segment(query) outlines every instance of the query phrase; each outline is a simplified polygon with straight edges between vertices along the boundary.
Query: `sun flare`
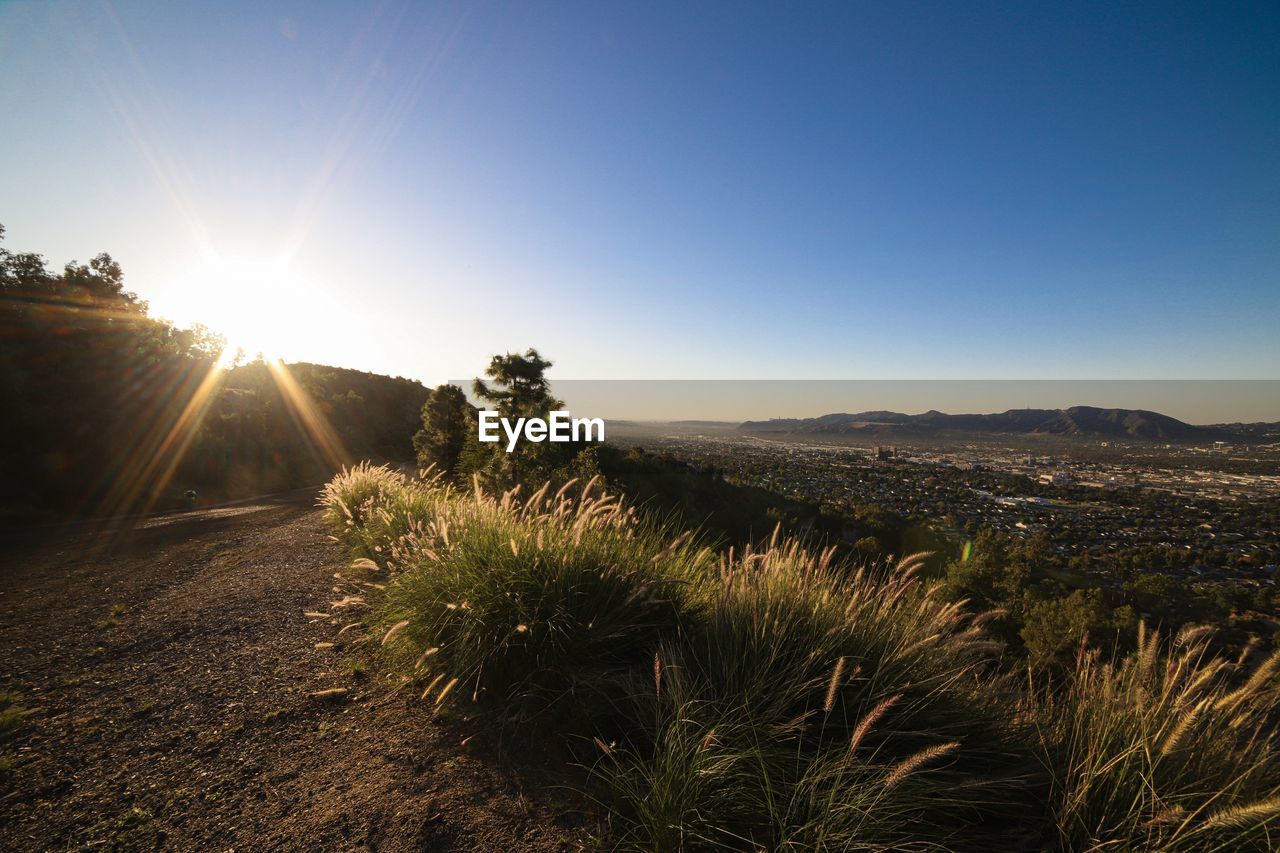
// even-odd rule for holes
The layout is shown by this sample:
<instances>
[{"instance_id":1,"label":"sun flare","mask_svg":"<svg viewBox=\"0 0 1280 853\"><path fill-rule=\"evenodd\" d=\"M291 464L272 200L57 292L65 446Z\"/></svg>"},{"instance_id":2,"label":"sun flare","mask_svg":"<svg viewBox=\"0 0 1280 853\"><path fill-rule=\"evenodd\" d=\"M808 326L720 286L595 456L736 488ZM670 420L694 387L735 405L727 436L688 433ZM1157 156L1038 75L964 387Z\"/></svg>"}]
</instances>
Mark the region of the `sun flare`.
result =
<instances>
[{"instance_id":1,"label":"sun flare","mask_svg":"<svg viewBox=\"0 0 1280 853\"><path fill-rule=\"evenodd\" d=\"M221 359L222 366L229 366L239 357L250 359L259 354L268 359L295 358L308 344L318 308L313 290L290 266L287 258L217 257L206 260L181 277L179 296L170 309L181 323L199 323L226 338L226 346Z\"/></svg>"}]
</instances>

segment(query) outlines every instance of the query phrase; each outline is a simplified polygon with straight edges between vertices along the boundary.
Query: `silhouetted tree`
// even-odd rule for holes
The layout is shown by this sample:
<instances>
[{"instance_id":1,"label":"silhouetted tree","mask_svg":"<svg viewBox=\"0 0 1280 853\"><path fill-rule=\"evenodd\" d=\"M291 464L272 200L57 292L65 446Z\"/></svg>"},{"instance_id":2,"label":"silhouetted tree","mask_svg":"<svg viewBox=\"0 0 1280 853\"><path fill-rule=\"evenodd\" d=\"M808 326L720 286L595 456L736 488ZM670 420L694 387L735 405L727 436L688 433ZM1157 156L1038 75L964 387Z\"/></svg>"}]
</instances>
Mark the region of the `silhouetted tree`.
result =
<instances>
[{"instance_id":1,"label":"silhouetted tree","mask_svg":"<svg viewBox=\"0 0 1280 853\"><path fill-rule=\"evenodd\" d=\"M564 404L553 396L545 373L553 363L542 357L536 349L530 348L524 354L514 353L493 356L485 372L492 384L478 378L474 380L473 390L477 397L489 403L504 419L546 417L550 411L562 408ZM534 442L520 441L512 452L506 452L505 442L494 443L491 463L484 473L502 486L525 482L532 486L538 481L557 477L580 448L570 443Z\"/></svg>"},{"instance_id":2,"label":"silhouetted tree","mask_svg":"<svg viewBox=\"0 0 1280 853\"><path fill-rule=\"evenodd\" d=\"M446 476L455 477L459 474L459 463L470 433L476 430L475 410L468 401L462 389L450 384L442 384L433 390L422 409L422 428L414 435L413 442L419 464L423 466L436 465Z\"/></svg>"},{"instance_id":3,"label":"silhouetted tree","mask_svg":"<svg viewBox=\"0 0 1280 853\"><path fill-rule=\"evenodd\" d=\"M481 399L493 404L498 412L504 417L545 416L548 412L564 405L551 395L549 383L545 375L546 370L553 366L552 362L541 357L536 349L530 348L524 354L512 353L493 356L485 373L495 384L491 386L481 379L474 380L473 391Z\"/></svg>"}]
</instances>

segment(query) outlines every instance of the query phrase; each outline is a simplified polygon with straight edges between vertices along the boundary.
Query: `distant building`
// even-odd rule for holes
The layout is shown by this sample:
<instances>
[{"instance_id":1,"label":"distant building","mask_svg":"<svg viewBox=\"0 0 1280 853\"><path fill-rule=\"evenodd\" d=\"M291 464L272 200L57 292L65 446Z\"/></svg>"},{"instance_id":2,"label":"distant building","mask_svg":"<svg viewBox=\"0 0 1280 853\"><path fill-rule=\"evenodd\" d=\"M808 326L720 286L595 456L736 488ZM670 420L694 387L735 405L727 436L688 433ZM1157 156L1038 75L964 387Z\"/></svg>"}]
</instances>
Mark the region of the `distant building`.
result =
<instances>
[{"instance_id":1,"label":"distant building","mask_svg":"<svg viewBox=\"0 0 1280 853\"><path fill-rule=\"evenodd\" d=\"M888 447L876 446L874 449L874 458L879 461L887 461L897 457L897 452L896 447Z\"/></svg>"}]
</instances>

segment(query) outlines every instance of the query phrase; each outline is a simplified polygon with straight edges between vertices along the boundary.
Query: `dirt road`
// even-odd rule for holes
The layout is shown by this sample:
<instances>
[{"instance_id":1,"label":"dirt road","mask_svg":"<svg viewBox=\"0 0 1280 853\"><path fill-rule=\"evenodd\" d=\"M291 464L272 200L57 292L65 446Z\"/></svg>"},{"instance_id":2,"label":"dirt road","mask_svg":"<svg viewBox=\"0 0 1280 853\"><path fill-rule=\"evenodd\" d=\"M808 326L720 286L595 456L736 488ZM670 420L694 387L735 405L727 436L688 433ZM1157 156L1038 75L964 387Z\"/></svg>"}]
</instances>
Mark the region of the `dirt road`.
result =
<instances>
[{"instance_id":1,"label":"dirt road","mask_svg":"<svg viewBox=\"0 0 1280 853\"><path fill-rule=\"evenodd\" d=\"M553 816L556 791L493 756L492 744L462 721L441 722L371 669L357 630L337 634L353 617L317 618L346 587L334 576L346 563L342 548L328 538L312 494L155 518L108 542L84 529L57 532L49 543L0 542L0 686L9 709L0 738L0 847L7 849L424 849L534 850L573 849L582 833ZM334 698L313 695L336 687L349 691Z\"/></svg>"}]
</instances>

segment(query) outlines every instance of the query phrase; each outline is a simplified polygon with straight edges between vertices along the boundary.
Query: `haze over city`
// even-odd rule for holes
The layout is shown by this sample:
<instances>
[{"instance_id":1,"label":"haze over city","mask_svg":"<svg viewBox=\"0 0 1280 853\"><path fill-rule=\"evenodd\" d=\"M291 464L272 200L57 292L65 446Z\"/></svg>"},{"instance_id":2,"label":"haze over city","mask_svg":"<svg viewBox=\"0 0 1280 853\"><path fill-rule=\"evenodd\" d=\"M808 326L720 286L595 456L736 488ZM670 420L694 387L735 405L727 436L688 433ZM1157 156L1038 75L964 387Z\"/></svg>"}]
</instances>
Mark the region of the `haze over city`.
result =
<instances>
[{"instance_id":1,"label":"haze over city","mask_svg":"<svg viewBox=\"0 0 1280 853\"><path fill-rule=\"evenodd\" d=\"M1160 413L1194 424L1280 422L1280 380L706 380L569 380L552 382L552 390L574 410L619 419L666 421L683 419L733 421L812 417L839 412L891 411L915 415L932 410L953 414L984 414L1024 408L1057 409L1080 405L1117 409L1141 409ZM455 378L454 384L466 389L468 381Z\"/></svg>"}]
</instances>

